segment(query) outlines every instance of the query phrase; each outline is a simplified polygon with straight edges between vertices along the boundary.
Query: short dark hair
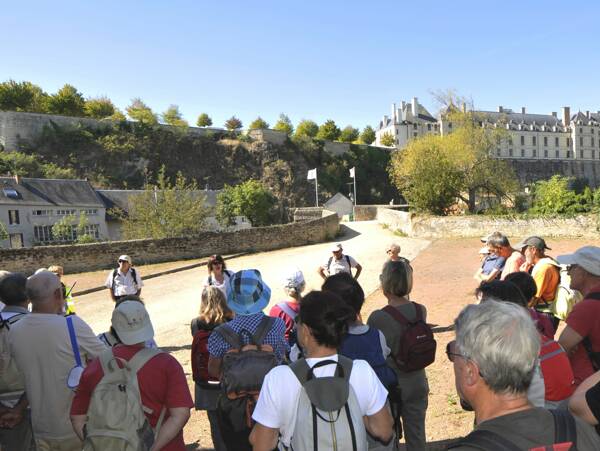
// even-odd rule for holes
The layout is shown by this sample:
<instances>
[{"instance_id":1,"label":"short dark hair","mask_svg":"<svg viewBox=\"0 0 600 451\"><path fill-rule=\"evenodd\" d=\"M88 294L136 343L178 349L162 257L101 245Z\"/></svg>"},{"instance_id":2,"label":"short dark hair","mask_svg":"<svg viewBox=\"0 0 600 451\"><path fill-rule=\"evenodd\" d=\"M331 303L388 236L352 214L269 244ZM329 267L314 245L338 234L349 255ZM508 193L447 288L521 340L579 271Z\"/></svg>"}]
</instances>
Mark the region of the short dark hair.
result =
<instances>
[{"instance_id":1,"label":"short dark hair","mask_svg":"<svg viewBox=\"0 0 600 451\"><path fill-rule=\"evenodd\" d=\"M493 232L488 238L486 244L490 245L490 246L495 248L506 247L510 246L510 243L507 237L503 234L499 232Z\"/></svg>"},{"instance_id":2,"label":"short dark hair","mask_svg":"<svg viewBox=\"0 0 600 451\"><path fill-rule=\"evenodd\" d=\"M534 278L529 274L525 272L515 272L507 275L504 280L513 284L517 286L525 297L528 302L534 297L537 292L537 285Z\"/></svg>"},{"instance_id":3,"label":"short dark hair","mask_svg":"<svg viewBox=\"0 0 600 451\"><path fill-rule=\"evenodd\" d=\"M359 314L365 301L365 297L363 289L354 277L350 274L346 272L342 272L328 277L324 282L321 288L324 291L332 292L336 294L354 310L355 314Z\"/></svg>"},{"instance_id":4,"label":"short dark hair","mask_svg":"<svg viewBox=\"0 0 600 451\"><path fill-rule=\"evenodd\" d=\"M528 301L516 285L510 282L504 281L496 281L482 282L476 291L476 294L481 296L481 302L483 302L491 299L493 300L513 303L527 308Z\"/></svg>"},{"instance_id":5,"label":"short dark hair","mask_svg":"<svg viewBox=\"0 0 600 451\"><path fill-rule=\"evenodd\" d=\"M209 257L207 261L207 267L209 274L211 273L213 268L213 264L217 263L221 263L223 272L226 268L226 264L221 254L214 254Z\"/></svg>"},{"instance_id":6,"label":"short dark hair","mask_svg":"<svg viewBox=\"0 0 600 451\"><path fill-rule=\"evenodd\" d=\"M26 287L27 278L22 273L12 273L5 276L0 282L0 299L7 305L18 305L27 302Z\"/></svg>"},{"instance_id":7,"label":"short dark hair","mask_svg":"<svg viewBox=\"0 0 600 451\"><path fill-rule=\"evenodd\" d=\"M299 324L303 324L310 328L313 335L318 344L331 348L339 348L344 337L348 330L348 323L356 317L353 309L336 294L328 291L312 291L303 298L297 320Z\"/></svg>"}]
</instances>

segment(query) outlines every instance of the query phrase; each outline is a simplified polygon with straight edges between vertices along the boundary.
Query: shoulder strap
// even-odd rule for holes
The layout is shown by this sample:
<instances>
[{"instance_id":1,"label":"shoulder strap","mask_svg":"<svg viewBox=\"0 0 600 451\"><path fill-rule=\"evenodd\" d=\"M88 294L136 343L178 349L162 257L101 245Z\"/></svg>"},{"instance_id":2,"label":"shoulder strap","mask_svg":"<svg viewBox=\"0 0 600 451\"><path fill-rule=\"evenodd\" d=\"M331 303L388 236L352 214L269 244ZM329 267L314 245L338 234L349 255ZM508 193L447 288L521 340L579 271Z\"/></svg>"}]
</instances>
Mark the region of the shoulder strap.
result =
<instances>
[{"instance_id":1,"label":"shoulder strap","mask_svg":"<svg viewBox=\"0 0 600 451\"><path fill-rule=\"evenodd\" d=\"M268 316L264 316L261 321L252 337L254 344L258 346L262 345L263 341L267 334L272 328L275 321L275 318Z\"/></svg>"},{"instance_id":2,"label":"shoulder strap","mask_svg":"<svg viewBox=\"0 0 600 451\"><path fill-rule=\"evenodd\" d=\"M345 255L345 258L349 267L349 269L353 268L351 266L350 257L347 255Z\"/></svg>"},{"instance_id":3,"label":"shoulder strap","mask_svg":"<svg viewBox=\"0 0 600 451\"><path fill-rule=\"evenodd\" d=\"M327 265L327 269L328 273L330 271L330 267L333 257L329 257Z\"/></svg>"},{"instance_id":4,"label":"shoulder strap","mask_svg":"<svg viewBox=\"0 0 600 451\"><path fill-rule=\"evenodd\" d=\"M208 285L211 286L214 284L212 274L209 274L208 281Z\"/></svg>"},{"instance_id":5,"label":"shoulder strap","mask_svg":"<svg viewBox=\"0 0 600 451\"><path fill-rule=\"evenodd\" d=\"M409 322L395 307L388 305L386 305L382 310L394 318L396 321L405 326L409 326Z\"/></svg>"},{"instance_id":6,"label":"shoulder strap","mask_svg":"<svg viewBox=\"0 0 600 451\"><path fill-rule=\"evenodd\" d=\"M129 360L127 365L134 374L135 374L151 359L162 352L157 349L153 349L144 347L140 350Z\"/></svg>"},{"instance_id":7,"label":"shoulder strap","mask_svg":"<svg viewBox=\"0 0 600 451\"><path fill-rule=\"evenodd\" d=\"M76 335L73 324L73 317L69 315L66 319L71 345L75 360L77 366L82 366L82 363L78 345Z\"/></svg>"},{"instance_id":8,"label":"shoulder strap","mask_svg":"<svg viewBox=\"0 0 600 451\"><path fill-rule=\"evenodd\" d=\"M229 270L225 269L224 272L228 277L231 277L233 274L233 272Z\"/></svg>"},{"instance_id":9,"label":"shoulder strap","mask_svg":"<svg viewBox=\"0 0 600 451\"><path fill-rule=\"evenodd\" d=\"M113 271L112 282L112 288L114 289L115 280L118 274L118 269L114 269Z\"/></svg>"},{"instance_id":10,"label":"shoulder strap","mask_svg":"<svg viewBox=\"0 0 600 451\"><path fill-rule=\"evenodd\" d=\"M479 449L483 451L519 451L520 448L504 437L489 430L475 430L459 441L448 446L448 449L456 448L466 446Z\"/></svg>"},{"instance_id":11,"label":"shoulder strap","mask_svg":"<svg viewBox=\"0 0 600 451\"><path fill-rule=\"evenodd\" d=\"M288 302L282 302L276 305L288 316L293 320L295 320L296 315L297 317L297 312L292 309L287 303Z\"/></svg>"},{"instance_id":12,"label":"shoulder strap","mask_svg":"<svg viewBox=\"0 0 600 451\"><path fill-rule=\"evenodd\" d=\"M338 354L338 362L342 367L344 370L344 380L349 381L353 366L353 361L350 359L342 355Z\"/></svg>"},{"instance_id":13,"label":"shoulder strap","mask_svg":"<svg viewBox=\"0 0 600 451\"><path fill-rule=\"evenodd\" d=\"M560 443L571 442L576 450L577 447L577 433L575 420L572 415L568 410L549 410L553 414L555 434L555 443Z\"/></svg>"},{"instance_id":14,"label":"shoulder strap","mask_svg":"<svg viewBox=\"0 0 600 451\"><path fill-rule=\"evenodd\" d=\"M423 306L415 302L411 301L414 306L415 306L416 312L416 321L423 321Z\"/></svg>"},{"instance_id":15,"label":"shoulder strap","mask_svg":"<svg viewBox=\"0 0 600 451\"><path fill-rule=\"evenodd\" d=\"M310 368L306 362L306 358L301 358L296 361L291 363L289 366L292 371L302 385L307 381L307 376Z\"/></svg>"},{"instance_id":16,"label":"shoulder strap","mask_svg":"<svg viewBox=\"0 0 600 451\"><path fill-rule=\"evenodd\" d=\"M137 287L137 275L135 270L132 266L130 269L131 271L134 285Z\"/></svg>"},{"instance_id":17,"label":"shoulder strap","mask_svg":"<svg viewBox=\"0 0 600 451\"><path fill-rule=\"evenodd\" d=\"M229 345L236 349L241 349L242 343L238 334L226 324L222 324L222 325L215 329L214 332L221 336Z\"/></svg>"}]
</instances>

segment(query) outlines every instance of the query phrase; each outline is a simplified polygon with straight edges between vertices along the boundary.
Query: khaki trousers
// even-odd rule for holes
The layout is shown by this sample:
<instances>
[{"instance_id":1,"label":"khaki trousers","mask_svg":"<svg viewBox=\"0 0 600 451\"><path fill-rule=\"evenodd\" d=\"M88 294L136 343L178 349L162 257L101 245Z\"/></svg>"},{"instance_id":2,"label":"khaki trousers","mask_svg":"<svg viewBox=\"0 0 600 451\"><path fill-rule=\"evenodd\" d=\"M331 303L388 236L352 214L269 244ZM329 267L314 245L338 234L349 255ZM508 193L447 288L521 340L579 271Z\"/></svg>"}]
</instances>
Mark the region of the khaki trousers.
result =
<instances>
[{"instance_id":1,"label":"khaki trousers","mask_svg":"<svg viewBox=\"0 0 600 451\"><path fill-rule=\"evenodd\" d=\"M76 436L75 438L59 439L44 439L36 438L35 440L37 447L37 451L82 451L83 444Z\"/></svg>"}]
</instances>

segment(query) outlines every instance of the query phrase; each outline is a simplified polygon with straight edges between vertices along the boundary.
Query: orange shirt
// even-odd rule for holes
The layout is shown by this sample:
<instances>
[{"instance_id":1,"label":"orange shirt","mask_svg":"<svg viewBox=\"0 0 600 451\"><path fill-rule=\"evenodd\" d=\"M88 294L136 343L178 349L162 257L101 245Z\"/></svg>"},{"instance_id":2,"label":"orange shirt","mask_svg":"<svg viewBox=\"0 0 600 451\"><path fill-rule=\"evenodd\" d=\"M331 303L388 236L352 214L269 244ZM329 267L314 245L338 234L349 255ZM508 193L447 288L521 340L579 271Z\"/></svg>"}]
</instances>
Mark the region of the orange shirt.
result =
<instances>
[{"instance_id":1,"label":"orange shirt","mask_svg":"<svg viewBox=\"0 0 600 451\"><path fill-rule=\"evenodd\" d=\"M554 301L560 280L560 274L558 268L549 257L545 257L537 262L533 268L531 274L535 281L536 282L537 290L535 297L543 300L549 303Z\"/></svg>"}]
</instances>

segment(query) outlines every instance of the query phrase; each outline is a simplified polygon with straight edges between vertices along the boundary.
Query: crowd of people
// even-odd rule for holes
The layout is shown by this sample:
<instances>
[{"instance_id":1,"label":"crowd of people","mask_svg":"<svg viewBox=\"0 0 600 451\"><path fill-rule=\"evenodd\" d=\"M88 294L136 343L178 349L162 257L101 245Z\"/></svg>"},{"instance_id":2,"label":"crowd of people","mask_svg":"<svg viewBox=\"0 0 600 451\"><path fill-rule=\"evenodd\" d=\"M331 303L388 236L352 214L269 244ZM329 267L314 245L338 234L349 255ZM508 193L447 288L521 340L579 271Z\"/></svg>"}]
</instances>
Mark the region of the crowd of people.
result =
<instances>
[{"instance_id":1,"label":"crowd of people","mask_svg":"<svg viewBox=\"0 0 600 451\"><path fill-rule=\"evenodd\" d=\"M202 281L198 315L191 322L191 361L194 390L193 398L181 364L154 341L154 328L141 296L143 278L128 255L118 257L118 267L108 273L105 284L113 303L110 330L97 334L77 315L71 292L61 281L63 267L42 268L28 278L19 273L0 273L0 300L5 304L0 314L0 450L16 451L135 450L186 450L182 434L192 408L207 411L214 450L395 450L403 436L408 451L427 449L425 422L429 393L426 369L436 358L436 343L425 306L412 300L413 268L396 243L389 245L379 279L387 304L363 317L364 292L358 281L363 267L337 243L316 271L324 279L321 288L307 293L304 274L298 267L285 270L280 284L286 297L264 312L271 301L271 290L257 269L229 270L223 257L215 254L207 259L207 277ZM600 247L587 246L553 259L544 238L531 236L512 247L506 235L496 232L484 237L474 302L464 307L454 322L455 339L446 346L446 356L453 365L456 387L462 408L474 412L474 431L447 446L459 450L600 450L600 437L594 428L600 421Z\"/></svg>"}]
</instances>

